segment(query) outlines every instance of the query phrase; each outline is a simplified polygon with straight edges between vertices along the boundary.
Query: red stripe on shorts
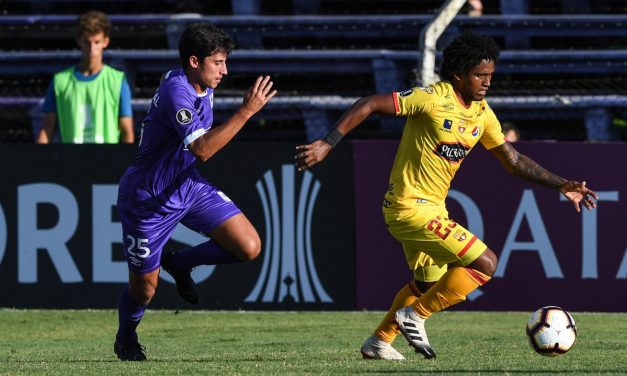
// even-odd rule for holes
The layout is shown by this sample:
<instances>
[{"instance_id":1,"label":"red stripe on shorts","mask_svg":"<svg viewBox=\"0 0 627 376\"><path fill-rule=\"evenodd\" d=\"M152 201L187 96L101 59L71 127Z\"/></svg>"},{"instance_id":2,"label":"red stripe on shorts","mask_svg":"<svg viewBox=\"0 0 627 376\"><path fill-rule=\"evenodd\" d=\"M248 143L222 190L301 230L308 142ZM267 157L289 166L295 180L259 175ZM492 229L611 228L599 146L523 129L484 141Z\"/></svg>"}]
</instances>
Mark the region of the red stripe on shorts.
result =
<instances>
[{"instance_id":1,"label":"red stripe on shorts","mask_svg":"<svg viewBox=\"0 0 627 376\"><path fill-rule=\"evenodd\" d=\"M470 248L474 243L477 239L477 237L473 235L473 236L469 241L467 245L456 255L461 258Z\"/></svg>"}]
</instances>

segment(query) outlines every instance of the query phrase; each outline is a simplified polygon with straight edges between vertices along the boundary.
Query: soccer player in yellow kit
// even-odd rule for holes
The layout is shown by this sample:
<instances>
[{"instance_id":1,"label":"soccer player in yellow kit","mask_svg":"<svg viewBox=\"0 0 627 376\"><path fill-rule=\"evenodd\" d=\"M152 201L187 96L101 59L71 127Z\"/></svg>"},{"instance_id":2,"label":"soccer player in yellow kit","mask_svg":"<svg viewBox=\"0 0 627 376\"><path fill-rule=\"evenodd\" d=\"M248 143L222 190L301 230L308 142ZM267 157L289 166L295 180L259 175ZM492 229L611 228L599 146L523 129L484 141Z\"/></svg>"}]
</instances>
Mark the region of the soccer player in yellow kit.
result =
<instances>
[{"instance_id":1,"label":"soccer player in yellow kit","mask_svg":"<svg viewBox=\"0 0 627 376\"><path fill-rule=\"evenodd\" d=\"M428 340L424 323L433 314L465 300L467 295L490 280L496 269L497 257L483 242L461 225L450 219L444 202L452 179L466 156L478 142L494 154L507 171L524 179L559 191L573 203L575 210L579 213L581 204L588 209L596 208L597 195L586 187L586 182L569 181L546 170L505 141L498 120L484 98L491 82L500 51L492 38L467 32L457 37L444 51L441 69L442 81L425 87L418 87L394 93L368 96L360 99L342 116L325 139L297 147L295 159L298 170L307 169L323 160L344 135L359 125L372 113L407 117L392 170L389 185L383 201L383 213L388 230L402 245L409 267L413 271L414 279L398 292L388 312L371 337L366 340L361 349L363 358L402 360L403 356L390 345L401 332L412 347L426 358L432 358L436 355Z\"/></svg>"}]
</instances>

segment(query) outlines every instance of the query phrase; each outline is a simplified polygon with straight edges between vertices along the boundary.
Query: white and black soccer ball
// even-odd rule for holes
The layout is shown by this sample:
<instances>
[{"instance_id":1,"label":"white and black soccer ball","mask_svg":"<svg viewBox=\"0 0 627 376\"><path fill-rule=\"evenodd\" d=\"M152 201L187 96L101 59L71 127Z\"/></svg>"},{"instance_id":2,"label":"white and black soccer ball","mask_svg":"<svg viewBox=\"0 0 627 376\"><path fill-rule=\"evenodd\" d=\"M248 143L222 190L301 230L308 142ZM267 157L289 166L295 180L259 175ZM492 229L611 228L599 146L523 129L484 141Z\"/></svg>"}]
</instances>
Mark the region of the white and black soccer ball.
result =
<instances>
[{"instance_id":1,"label":"white and black soccer ball","mask_svg":"<svg viewBox=\"0 0 627 376\"><path fill-rule=\"evenodd\" d=\"M577 330L575 322L572 316L565 310L556 306L546 306L535 311L527 322L526 331L531 347L538 353L544 356L557 356L568 352L574 344L577 334Z\"/></svg>"}]
</instances>

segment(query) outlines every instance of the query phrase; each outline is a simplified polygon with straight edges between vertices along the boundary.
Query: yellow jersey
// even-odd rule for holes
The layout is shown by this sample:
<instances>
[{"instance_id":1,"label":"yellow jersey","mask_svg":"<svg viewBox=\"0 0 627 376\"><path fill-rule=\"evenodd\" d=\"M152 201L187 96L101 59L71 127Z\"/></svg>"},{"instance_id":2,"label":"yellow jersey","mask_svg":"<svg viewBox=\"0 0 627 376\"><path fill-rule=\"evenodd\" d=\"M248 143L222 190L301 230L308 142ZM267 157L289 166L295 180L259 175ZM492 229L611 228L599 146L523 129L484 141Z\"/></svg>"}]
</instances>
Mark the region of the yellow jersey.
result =
<instances>
[{"instance_id":1,"label":"yellow jersey","mask_svg":"<svg viewBox=\"0 0 627 376\"><path fill-rule=\"evenodd\" d=\"M464 159L479 140L487 150L505 143L499 121L485 100L474 101L468 109L460 104L450 83L446 81L441 81L426 87L417 87L403 91L393 93L396 115L407 117L391 173L389 185L384 201L384 210L400 211L413 208L420 204L443 204L452 180Z\"/></svg>"}]
</instances>

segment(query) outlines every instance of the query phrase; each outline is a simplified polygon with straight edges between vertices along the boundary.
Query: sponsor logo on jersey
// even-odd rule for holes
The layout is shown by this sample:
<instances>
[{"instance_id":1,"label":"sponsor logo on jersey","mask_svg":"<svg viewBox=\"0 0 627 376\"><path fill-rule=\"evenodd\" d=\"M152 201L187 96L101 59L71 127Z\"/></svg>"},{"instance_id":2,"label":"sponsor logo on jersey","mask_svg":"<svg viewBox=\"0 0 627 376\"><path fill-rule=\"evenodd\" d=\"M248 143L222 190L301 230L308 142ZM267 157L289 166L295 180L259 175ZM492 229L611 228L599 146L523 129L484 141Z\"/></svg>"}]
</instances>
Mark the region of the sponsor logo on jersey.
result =
<instances>
[{"instance_id":1,"label":"sponsor logo on jersey","mask_svg":"<svg viewBox=\"0 0 627 376\"><path fill-rule=\"evenodd\" d=\"M399 91L399 96L403 97L408 96L413 92L413 89L406 89L408 90L404 90L400 92Z\"/></svg>"},{"instance_id":2,"label":"sponsor logo on jersey","mask_svg":"<svg viewBox=\"0 0 627 376\"><path fill-rule=\"evenodd\" d=\"M477 125L472 131L472 133L471 133L473 137L477 137L479 133L479 128Z\"/></svg>"},{"instance_id":3,"label":"sponsor logo on jersey","mask_svg":"<svg viewBox=\"0 0 627 376\"><path fill-rule=\"evenodd\" d=\"M471 148L460 143L451 143L441 142L433 152L438 155L442 158L452 163L460 163L465 157L470 149Z\"/></svg>"},{"instance_id":4,"label":"sponsor logo on jersey","mask_svg":"<svg viewBox=\"0 0 627 376\"><path fill-rule=\"evenodd\" d=\"M478 112L475 113L475 116L478 117L482 115L482 114L485 110L485 106L481 106L481 107Z\"/></svg>"},{"instance_id":5,"label":"sponsor logo on jersey","mask_svg":"<svg viewBox=\"0 0 627 376\"><path fill-rule=\"evenodd\" d=\"M434 91L433 87L432 87L428 86L430 87L418 87L420 90L425 92L429 94L433 94L434 92Z\"/></svg>"},{"instance_id":6,"label":"sponsor logo on jersey","mask_svg":"<svg viewBox=\"0 0 627 376\"><path fill-rule=\"evenodd\" d=\"M191 123L192 119L192 114L190 110L183 108L185 109L180 109L176 114L176 118L177 122L183 125L185 125Z\"/></svg>"},{"instance_id":7,"label":"sponsor logo on jersey","mask_svg":"<svg viewBox=\"0 0 627 376\"><path fill-rule=\"evenodd\" d=\"M443 128L446 129L450 130L452 126L452 121L448 119L445 119L443 123Z\"/></svg>"},{"instance_id":8,"label":"sponsor logo on jersey","mask_svg":"<svg viewBox=\"0 0 627 376\"><path fill-rule=\"evenodd\" d=\"M447 112L451 112L454 111L455 107L454 103L445 103L443 106L443 110Z\"/></svg>"},{"instance_id":9,"label":"sponsor logo on jersey","mask_svg":"<svg viewBox=\"0 0 627 376\"><path fill-rule=\"evenodd\" d=\"M392 204L393 203L389 200L385 198L383 200L383 205L385 208L389 208Z\"/></svg>"}]
</instances>

